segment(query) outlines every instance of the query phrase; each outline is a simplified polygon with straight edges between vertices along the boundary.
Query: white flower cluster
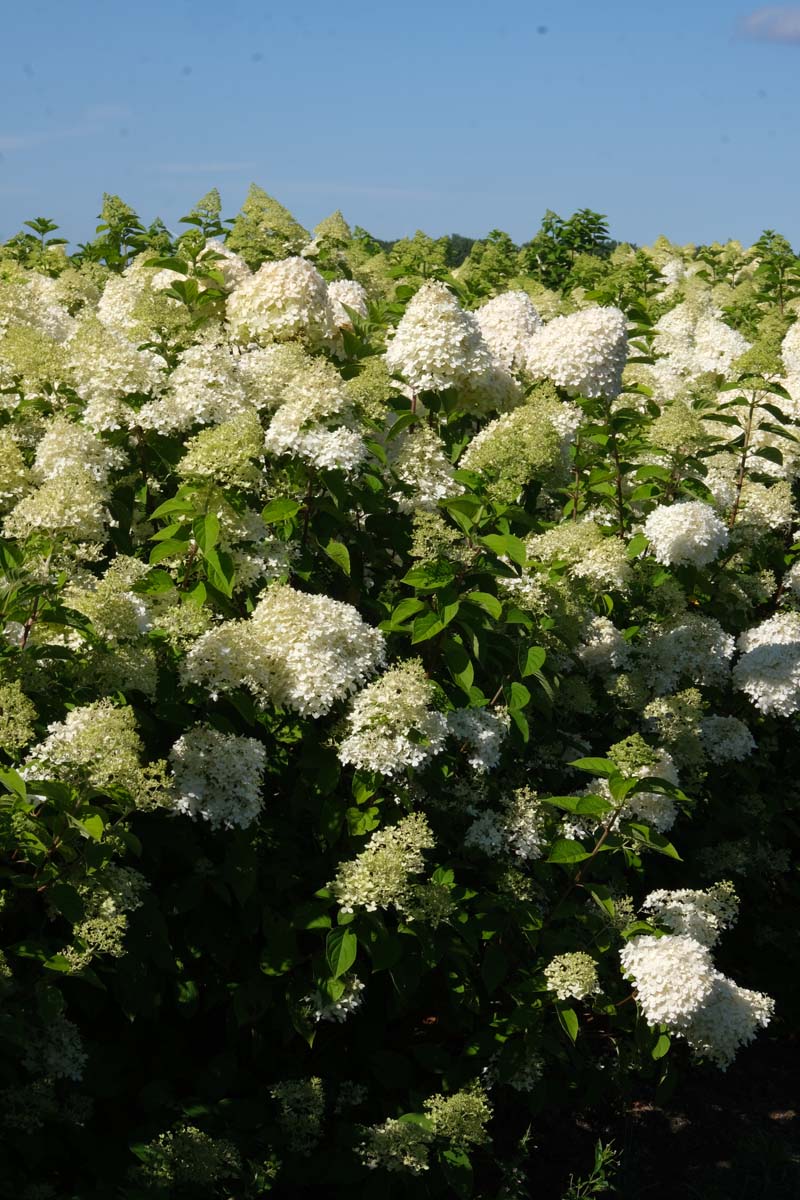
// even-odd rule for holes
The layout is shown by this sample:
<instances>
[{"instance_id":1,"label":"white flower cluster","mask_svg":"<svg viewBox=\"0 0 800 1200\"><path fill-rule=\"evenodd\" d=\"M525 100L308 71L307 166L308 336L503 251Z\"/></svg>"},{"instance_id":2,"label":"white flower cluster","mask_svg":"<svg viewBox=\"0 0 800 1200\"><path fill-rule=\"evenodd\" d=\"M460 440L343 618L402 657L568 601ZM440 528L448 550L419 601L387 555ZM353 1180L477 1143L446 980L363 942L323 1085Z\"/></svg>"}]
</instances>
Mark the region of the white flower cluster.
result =
<instances>
[{"instance_id":1,"label":"white flower cluster","mask_svg":"<svg viewBox=\"0 0 800 1200\"><path fill-rule=\"evenodd\" d=\"M27 1047L24 1059L26 1069L43 1078L51 1077L79 1081L83 1078L84 1070L88 1060L79 1029L75 1023L59 1014L50 1020L47 1027L36 1041Z\"/></svg>"},{"instance_id":2,"label":"white flower cluster","mask_svg":"<svg viewBox=\"0 0 800 1200\"><path fill-rule=\"evenodd\" d=\"M143 429L153 429L162 434L184 432L198 425L213 425L229 420L249 407L231 349L212 334L183 351L176 366L169 376L167 388L163 396L144 405L136 418Z\"/></svg>"},{"instance_id":3,"label":"white flower cluster","mask_svg":"<svg viewBox=\"0 0 800 1200\"><path fill-rule=\"evenodd\" d=\"M628 664L631 654L630 645L609 618L593 615L587 620L582 632L582 639L575 652L577 658L586 669L593 673L603 674L624 668Z\"/></svg>"},{"instance_id":4,"label":"white flower cluster","mask_svg":"<svg viewBox=\"0 0 800 1200\"><path fill-rule=\"evenodd\" d=\"M547 843L546 822L547 813L530 788L519 788L512 795L503 798L501 810L486 809L477 816L465 834L464 841L465 848L478 850L491 857L509 856L521 862L533 861L542 857Z\"/></svg>"},{"instance_id":5,"label":"white flower cluster","mask_svg":"<svg viewBox=\"0 0 800 1200\"><path fill-rule=\"evenodd\" d=\"M149 571L147 564L130 556L120 555L113 560L101 579L86 581L89 586L79 587L70 584L65 590L65 600L71 608L86 615L91 621L95 633L109 643L133 642L152 628L152 620L145 600L130 589Z\"/></svg>"},{"instance_id":6,"label":"white flower cluster","mask_svg":"<svg viewBox=\"0 0 800 1200\"><path fill-rule=\"evenodd\" d=\"M491 354L483 338L475 316L461 309L453 295L443 283L429 281L423 285L410 301L386 351L386 363L392 373L401 375L415 391L431 390L439 391L458 387L484 375L491 366Z\"/></svg>"},{"instance_id":7,"label":"white flower cluster","mask_svg":"<svg viewBox=\"0 0 800 1200\"><path fill-rule=\"evenodd\" d=\"M727 376L734 362L750 347L744 336L721 321L719 310L708 300L681 303L663 315L657 323L653 349L658 358L650 371L656 383L659 399L672 399L688 381L710 372Z\"/></svg>"},{"instance_id":8,"label":"white flower cluster","mask_svg":"<svg viewBox=\"0 0 800 1200\"><path fill-rule=\"evenodd\" d=\"M341 863L336 876L329 885L343 912L354 912L357 908L371 911L392 906L402 913L413 901L412 885L409 877L424 871L423 851L434 847L434 839L426 817L421 813L413 813L401 819L396 825L381 829L372 834L364 850L353 860Z\"/></svg>"},{"instance_id":9,"label":"white flower cluster","mask_svg":"<svg viewBox=\"0 0 800 1200\"><path fill-rule=\"evenodd\" d=\"M732 926L737 918L739 903L734 887L729 881L723 881L704 891L688 889L668 890L660 889L650 893L642 903L642 909L653 921L665 926L672 934L687 935L708 948L715 944L723 930Z\"/></svg>"},{"instance_id":10,"label":"white flower cluster","mask_svg":"<svg viewBox=\"0 0 800 1200\"><path fill-rule=\"evenodd\" d=\"M280 405L272 419L265 438L265 449L274 454L298 457L321 469L339 469L350 473L359 466L367 452L362 436L355 426L349 397L339 373L325 360L316 360L292 378L284 389Z\"/></svg>"},{"instance_id":11,"label":"white flower cluster","mask_svg":"<svg viewBox=\"0 0 800 1200\"><path fill-rule=\"evenodd\" d=\"M352 329L352 321L347 309L351 309L364 319L367 315L367 294L363 286L355 280L342 279L330 282L328 286L328 295L331 305L335 324L341 329Z\"/></svg>"},{"instance_id":12,"label":"white flower cluster","mask_svg":"<svg viewBox=\"0 0 800 1200\"><path fill-rule=\"evenodd\" d=\"M690 564L697 567L707 566L728 544L728 531L713 509L701 501L681 501L671 505L660 505L649 514L644 524L644 534L649 539L654 556L658 562L668 565Z\"/></svg>"},{"instance_id":13,"label":"white flower cluster","mask_svg":"<svg viewBox=\"0 0 800 1200\"><path fill-rule=\"evenodd\" d=\"M788 717L800 709L800 612L783 612L774 615L755 627L742 633L737 640L737 646L742 654L733 669L733 685L747 694L761 713Z\"/></svg>"},{"instance_id":14,"label":"white flower cluster","mask_svg":"<svg viewBox=\"0 0 800 1200\"><path fill-rule=\"evenodd\" d=\"M698 685L713 686L725 685L736 646L733 637L725 632L717 620L694 613L686 613L676 621L648 629L642 641L637 658L649 685L658 694L667 694L676 691L681 680L686 679Z\"/></svg>"},{"instance_id":15,"label":"white flower cluster","mask_svg":"<svg viewBox=\"0 0 800 1200\"><path fill-rule=\"evenodd\" d=\"M524 291L509 291L492 298L475 311L475 317L484 339L495 358L509 370L516 371L525 367L528 342L542 328L542 321L529 296Z\"/></svg>"},{"instance_id":16,"label":"white flower cluster","mask_svg":"<svg viewBox=\"0 0 800 1200\"><path fill-rule=\"evenodd\" d=\"M107 506L108 496L107 490L82 468L73 466L66 469L56 476L43 482L39 487L23 496L6 518L3 527L5 536L23 540L38 533L56 540L62 539L74 544L76 554L81 554L81 545L88 545L87 557L95 557L94 544L104 542L111 517Z\"/></svg>"},{"instance_id":17,"label":"white flower cluster","mask_svg":"<svg viewBox=\"0 0 800 1200\"><path fill-rule=\"evenodd\" d=\"M444 714L433 709L435 690L419 660L409 660L389 669L381 678L365 687L352 702L347 718L346 735L339 746L338 755L341 762L390 776L406 768L419 768L443 749L448 731L448 721Z\"/></svg>"},{"instance_id":18,"label":"white flower cluster","mask_svg":"<svg viewBox=\"0 0 800 1200\"><path fill-rule=\"evenodd\" d=\"M86 782L99 789L118 787L126 789L138 806L145 808L164 801L165 782L161 776L158 762L149 768L141 765L143 745L137 731L133 709L129 707L116 707L107 699L69 710L64 721L51 723L48 727L48 737L31 748L21 773L27 778L53 777L72 783Z\"/></svg>"},{"instance_id":19,"label":"white flower cluster","mask_svg":"<svg viewBox=\"0 0 800 1200\"><path fill-rule=\"evenodd\" d=\"M617 589L624 592L630 584L632 572L625 545L621 539L605 532L595 522L587 521L565 523L543 533L531 536L526 544L529 557L552 566L565 566L571 579L583 581L595 590Z\"/></svg>"},{"instance_id":20,"label":"white flower cluster","mask_svg":"<svg viewBox=\"0 0 800 1200\"><path fill-rule=\"evenodd\" d=\"M351 976L342 981L344 990L335 1001L319 990L315 990L308 998L312 1011L312 1018L317 1022L324 1021L342 1023L354 1012L360 1008L363 1002L364 983L356 976Z\"/></svg>"},{"instance_id":21,"label":"white flower cluster","mask_svg":"<svg viewBox=\"0 0 800 1200\"><path fill-rule=\"evenodd\" d=\"M228 321L235 335L241 342L259 341L264 342L300 339L312 348L334 345L338 333L326 282L312 263L301 257L291 257L283 260L264 262L256 272L242 281L230 294L227 301Z\"/></svg>"},{"instance_id":22,"label":"white flower cluster","mask_svg":"<svg viewBox=\"0 0 800 1200\"><path fill-rule=\"evenodd\" d=\"M701 739L706 753L713 763L740 762L756 749L756 742L749 728L737 718L730 716L711 715L701 722Z\"/></svg>"},{"instance_id":23,"label":"white flower cluster","mask_svg":"<svg viewBox=\"0 0 800 1200\"><path fill-rule=\"evenodd\" d=\"M450 735L463 743L469 765L478 772L485 773L495 768L499 762L503 744L510 728L510 717L505 709L472 708L455 710L448 714L447 722Z\"/></svg>"},{"instance_id":24,"label":"white flower cluster","mask_svg":"<svg viewBox=\"0 0 800 1200\"><path fill-rule=\"evenodd\" d=\"M393 493L392 497L402 512L412 512L418 509L432 511L436 509L440 501L460 494L463 489L453 478L454 468L447 458L440 437L427 425L419 425L402 433L388 445L389 463L393 474L401 485L401 490Z\"/></svg>"},{"instance_id":25,"label":"white flower cluster","mask_svg":"<svg viewBox=\"0 0 800 1200\"><path fill-rule=\"evenodd\" d=\"M432 1139L430 1130L418 1124L389 1117L383 1124L366 1127L361 1131L363 1139L357 1148L359 1156L366 1167L373 1170L379 1168L392 1172L402 1171L417 1176L429 1169L429 1146Z\"/></svg>"},{"instance_id":26,"label":"white flower cluster","mask_svg":"<svg viewBox=\"0 0 800 1200\"><path fill-rule=\"evenodd\" d=\"M212 828L246 828L256 820L263 806L263 788L266 765L266 752L264 746L254 738L222 733L208 726L193 726L175 743L169 755L169 761L174 777L175 810L179 813L208 821Z\"/></svg>"},{"instance_id":27,"label":"white flower cluster","mask_svg":"<svg viewBox=\"0 0 800 1200\"><path fill-rule=\"evenodd\" d=\"M287 1148L292 1152L306 1156L310 1154L320 1138L325 1114L325 1093L322 1080L316 1076L308 1078L281 1081L270 1088L270 1094L280 1107L279 1122L287 1144Z\"/></svg>"},{"instance_id":28,"label":"white flower cluster","mask_svg":"<svg viewBox=\"0 0 800 1200\"><path fill-rule=\"evenodd\" d=\"M627 352L627 319L619 309L594 307L552 320L534 335L528 343L525 365L528 374L535 379L549 379L572 396L601 397L616 397L620 391Z\"/></svg>"},{"instance_id":29,"label":"white flower cluster","mask_svg":"<svg viewBox=\"0 0 800 1200\"><path fill-rule=\"evenodd\" d=\"M106 484L111 470L123 467L126 461L125 453L118 448L107 445L87 427L56 416L47 422L37 447L32 470L35 477L41 481L57 478L63 471L82 469L98 483L102 485Z\"/></svg>"},{"instance_id":30,"label":"white flower cluster","mask_svg":"<svg viewBox=\"0 0 800 1200\"><path fill-rule=\"evenodd\" d=\"M650 1025L666 1024L673 1030L685 1029L692 1015L703 1003L711 991L714 970L709 948L689 936L675 934L661 937L647 935L634 938L623 947L620 954L624 974L634 981L638 1003Z\"/></svg>"},{"instance_id":31,"label":"white flower cluster","mask_svg":"<svg viewBox=\"0 0 800 1200\"><path fill-rule=\"evenodd\" d=\"M352 606L323 596L302 593L282 584L268 588L247 620L226 622L201 636L190 651L183 666L183 682L199 684L216 693L246 686L261 701L292 709L304 715L319 717L328 712L335 702L358 690L385 660L383 635L365 624Z\"/></svg>"},{"instance_id":32,"label":"white flower cluster","mask_svg":"<svg viewBox=\"0 0 800 1200\"><path fill-rule=\"evenodd\" d=\"M629 941L620 953L624 974L634 982L639 1006L650 1025L665 1025L670 1033L684 1038L697 1056L708 1059L723 1070L729 1066L740 1047L752 1041L759 1027L767 1027L774 1010L774 1003L767 995L742 988L714 969L708 946L685 934L670 934L662 937L640 936Z\"/></svg>"},{"instance_id":33,"label":"white flower cluster","mask_svg":"<svg viewBox=\"0 0 800 1200\"><path fill-rule=\"evenodd\" d=\"M565 1000L571 998L582 999L601 990L597 973L597 965L592 956L584 952L571 952L554 957L543 972L549 989L555 992L558 999Z\"/></svg>"},{"instance_id":34,"label":"white flower cluster","mask_svg":"<svg viewBox=\"0 0 800 1200\"><path fill-rule=\"evenodd\" d=\"M83 418L88 426L98 431L112 431L129 427L137 421L137 414L125 398L134 395L158 395L164 388L167 377L165 360L153 351L139 348L122 334L104 326L99 311L100 321L91 316L83 320L66 347L68 367L71 381L77 393L85 403Z\"/></svg>"}]
</instances>

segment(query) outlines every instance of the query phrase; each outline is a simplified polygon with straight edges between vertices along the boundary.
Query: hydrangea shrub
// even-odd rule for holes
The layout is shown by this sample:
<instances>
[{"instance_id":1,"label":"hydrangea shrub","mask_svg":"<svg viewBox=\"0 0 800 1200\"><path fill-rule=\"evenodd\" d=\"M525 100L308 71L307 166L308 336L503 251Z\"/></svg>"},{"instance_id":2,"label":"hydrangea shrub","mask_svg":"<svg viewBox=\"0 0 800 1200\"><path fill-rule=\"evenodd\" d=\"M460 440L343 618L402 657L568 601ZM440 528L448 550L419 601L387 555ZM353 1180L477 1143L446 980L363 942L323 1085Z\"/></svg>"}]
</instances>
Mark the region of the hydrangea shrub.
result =
<instances>
[{"instance_id":1,"label":"hydrangea shrub","mask_svg":"<svg viewBox=\"0 0 800 1200\"><path fill-rule=\"evenodd\" d=\"M421 235L390 253L335 214L310 236L268 195L254 188L226 243L217 193L202 198L177 239L107 196L100 238L73 255L29 237L0 248L0 824L3 850L2 1095L10 1144L4 1184L14 1196L218 1197L329 1194L512 1197L537 1174L527 1128L580 1105L621 1103L633 1079L666 1095L682 1071L725 1070L781 1012L787 969L790 840L796 829L800 692L800 543L795 542L800 376L794 302L763 283L762 248L619 250L592 269L594 288L546 289L525 254L474 254L453 274Z\"/></svg>"}]
</instances>

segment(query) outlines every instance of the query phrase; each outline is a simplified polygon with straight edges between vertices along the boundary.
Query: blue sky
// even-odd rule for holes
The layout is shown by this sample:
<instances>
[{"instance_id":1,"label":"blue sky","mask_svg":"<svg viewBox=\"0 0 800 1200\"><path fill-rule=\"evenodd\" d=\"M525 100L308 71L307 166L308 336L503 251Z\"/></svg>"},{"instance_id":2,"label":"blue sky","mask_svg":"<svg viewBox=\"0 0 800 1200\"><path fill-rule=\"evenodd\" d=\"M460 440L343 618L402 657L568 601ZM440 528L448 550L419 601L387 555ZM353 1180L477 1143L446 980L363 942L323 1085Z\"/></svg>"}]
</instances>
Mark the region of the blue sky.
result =
<instances>
[{"instance_id":1,"label":"blue sky","mask_svg":"<svg viewBox=\"0 0 800 1200\"><path fill-rule=\"evenodd\" d=\"M139 0L131 5L109 0L36 0L6 13L0 55L0 240L33 215L51 215L76 242L92 235L103 191L117 192L148 220L159 214L171 227L208 188L219 186L226 215L234 215L254 179L311 227L335 208L380 237L457 232L479 237L498 226L520 241L532 236L546 207L566 214L584 205L608 214L613 235L642 243L662 233L680 242L738 237L749 244L764 227L778 228L800 249L800 5L769 7L713 0L654 4L644 0L458 0L282 4L249 0Z\"/></svg>"}]
</instances>

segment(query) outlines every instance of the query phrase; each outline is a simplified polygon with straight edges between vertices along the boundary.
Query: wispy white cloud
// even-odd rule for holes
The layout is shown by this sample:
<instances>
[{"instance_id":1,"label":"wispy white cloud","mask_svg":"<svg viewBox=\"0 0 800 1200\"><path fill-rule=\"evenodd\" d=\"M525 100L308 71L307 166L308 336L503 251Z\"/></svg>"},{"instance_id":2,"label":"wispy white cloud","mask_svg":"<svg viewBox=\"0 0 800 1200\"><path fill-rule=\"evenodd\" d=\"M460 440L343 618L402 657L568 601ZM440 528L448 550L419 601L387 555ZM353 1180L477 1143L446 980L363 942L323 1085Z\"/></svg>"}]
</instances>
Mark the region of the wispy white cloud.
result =
<instances>
[{"instance_id":1,"label":"wispy white cloud","mask_svg":"<svg viewBox=\"0 0 800 1200\"><path fill-rule=\"evenodd\" d=\"M745 37L754 40L788 44L800 44L800 5L790 6L768 6L757 9L744 18L741 23L741 30Z\"/></svg>"}]
</instances>

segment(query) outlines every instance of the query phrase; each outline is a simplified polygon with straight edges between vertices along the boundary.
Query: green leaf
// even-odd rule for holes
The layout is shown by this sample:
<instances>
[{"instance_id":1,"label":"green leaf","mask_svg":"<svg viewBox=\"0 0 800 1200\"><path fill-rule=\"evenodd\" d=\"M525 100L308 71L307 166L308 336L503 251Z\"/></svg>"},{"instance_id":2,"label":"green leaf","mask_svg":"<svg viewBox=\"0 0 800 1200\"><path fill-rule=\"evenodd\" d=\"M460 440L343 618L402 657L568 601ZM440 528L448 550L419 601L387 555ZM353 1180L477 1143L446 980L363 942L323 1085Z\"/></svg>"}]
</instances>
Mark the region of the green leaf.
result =
<instances>
[{"instance_id":1,"label":"green leaf","mask_svg":"<svg viewBox=\"0 0 800 1200\"><path fill-rule=\"evenodd\" d=\"M463 645L453 637L448 637L445 641L443 647L444 658L449 671L455 683L469 695L474 681L474 667L470 656Z\"/></svg>"},{"instance_id":2,"label":"green leaf","mask_svg":"<svg viewBox=\"0 0 800 1200\"><path fill-rule=\"evenodd\" d=\"M620 831L629 835L636 841L650 849L671 858L682 861L675 847L665 837L648 826L637 822L620 822Z\"/></svg>"},{"instance_id":3,"label":"green leaf","mask_svg":"<svg viewBox=\"0 0 800 1200\"><path fill-rule=\"evenodd\" d=\"M583 861L589 858L590 854L579 842L569 839L557 839L553 843L546 861L556 863L575 863Z\"/></svg>"},{"instance_id":4,"label":"green leaf","mask_svg":"<svg viewBox=\"0 0 800 1200\"><path fill-rule=\"evenodd\" d=\"M587 757L572 761L568 764L593 775L608 778L614 775L620 774L618 767L612 761L600 758Z\"/></svg>"},{"instance_id":5,"label":"green leaf","mask_svg":"<svg viewBox=\"0 0 800 1200\"><path fill-rule=\"evenodd\" d=\"M484 545L499 557L508 559L523 567L528 559L525 543L519 538L509 534L489 535L480 539Z\"/></svg>"},{"instance_id":6,"label":"green leaf","mask_svg":"<svg viewBox=\"0 0 800 1200\"><path fill-rule=\"evenodd\" d=\"M212 551L218 541L220 529L220 520L213 512L195 518L193 522L193 533L199 549L204 557Z\"/></svg>"},{"instance_id":7,"label":"green leaf","mask_svg":"<svg viewBox=\"0 0 800 1200\"><path fill-rule=\"evenodd\" d=\"M433 611L429 611L413 622L412 644L418 644L431 638L443 630L443 626L439 614Z\"/></svg>"},{"instance_id":8,"label":"green leaf","mask_svg":"<svg viewBox=\"0 0 800 1200\"><path fill-rule=\"evenodd\" d=\"M511 683L509 691L509 710L517 710L525 708L530 702L531 698L531 694L528 688L523 684L516 681Z\"/></svg>"},{"instance_id":9,"label":"green leaf","mask_svg":"<svg viewBox=\"0 0 800 1200\"><path fill-rule=\"evenodd\" d=\"M477 606L486 612L495 620L499 620L502 613L502 604L500 600L492 594L479 591L474 591L467 594L462 597L463 601Z\"/></svg>"},{"instance_id":10,"label":"green leaf","mask_svg":"<svg viewBox=\"0 0 800 1200\"><path fill-rule=\"evenodd\" d=\"M143 265L156 269L167 269L185 276L188 274L188 263L182 258L165 256L167 257L157 257L146 261Z\"/></svg>"},{"instance_id":11,"label":"green leaf","mask_svg":"<svg viewBox=\"0 0 800 1200\"><path fill-rule=\"evenodd\" d=\"M671 1041L668 1035L661 1033L655 1043L651 1051L652 1059L658 1060L664 1057L670 1049Z\"/></svg>"},{"instance_id":12,"label":"green leaf","mask_svg":"<svg viewBox=\"0 0 800 1200\"><path fill-rule=\"evenodd\" d=\"M644 533L637 533L629 541L626 552L628 558L632 559L635 558L647 548L649 540Z\"/></svg>"},{"instance_id":13,"label":"green leaf","mask_svg":"<svg viewBox=\"0 0 800 1200\"><path fill-rule=\"evenodd\" d=\"M24 799L26 795L26 782L13 768L7 767L0 770L0 783L10 792Z\"/></svg>"},{"instance_id":14,"label":"green leaf","mask_svg":"<svg viewBox=\"0 0 800 1200\"><path fill-rule=\"evenodd\" d=\"M455 567L451 564L444 561L413 568L404 576L401 582L413 587L420 591L434 591L445 587L455 578Z\"/></svg>"},{"instance_id":15,"label":"green leaf","mask_svg":"<svg viewBox=\"0 0 800 1200\"><path fill-rule=\"evenodd\" d=\"M288 498L276 498L269 502L262 511L262 519L265 523L270 524L289 519L296 515L300 511L301 505L297 502Z\"/></svg>"},{"instance_id":16,"label":"green leaf","mask_svg":"<svg viewBox=\"0 0 800 1200\"><path fill-rule=\"evenodd\" d=\"M409 597L402 600L393 610L389 619L380 623L380 629L389 632L405 628L404 623L407 619L425 608L425 602L415 597Z\"/></svg>"},{"instance_id":17,"label":"green leaf","mask_svg":"<svg viewBox=\"0 0 800 1200\"><path fill-rule=\"evenodd\" d=\"M572 1042L575 1043L579 1032L579 1019L574 1009L558 1004L556 1010L560 1024L569 1037Z\"/></svg>"},{"instance_id":18,"label":"green leaf","mask_svg":"<svg viewBox=\"0 0 800 1200\"><path fill-rule=\"evenodd\" d=\"M577 815L591 815L600 816L610 811L613 806L608 800L596 795L588 795L577 797L541 797L541 802Z\"/></svg>"},{"instance_id":19,"label":"green leaf","mask_svg":"<svg viewBox=\"0 0 800 1200\"><path fill-rule=\"evenodd\" d=\"M524 664L521 671L523 678L540 671L546 660L546 652L544 648L537 646L531 646L527 650Z\"/></svg>"},{"instance_id":20,"label":"green leaf","mask_svg":"<svg viewBox=\"0 0 800 1200\"><path fill-rule=\"evenodd\" d=\"M323 547L325 554L349 577L351 572L350 556L347 548L344 544L332 539Z\"/></svg>"},{"instance_id":21,"label":"green leaf","mask_svg":"<svg viewBox=\"0 0 800 1200\"><path fill-rule=\"evenodd\" d=\"M356 960L358 944L356 936L348 927L337 926L328 933L326 941L326 958L333 978L337 979L351 967Z\"/></svg>"},{"instance_id":22,"label":"green leaf","mask_svg":"<svg viewBox=\"0 0 800 1200\"><path fill-rule=\"evenodd\" d=\"M440 1151L440 1164L451 1194L455 1195L461 1200L468 1200L473 1194L473 1172L469 1155L462 1149L451 1148Z\"/></svg>"},{"instance_id":23,"label":"green leaf","mask_svg":"<svg viewBox=\"0 0 800 1200\"><path fill-rule=\"evenodd\" d=\"M188 542L184 540L170 539L161 542L152 549L149 558L150 565L154 565L166 558L174 556L184 557L188 548Z\"/></svg>"}]
</instances>

